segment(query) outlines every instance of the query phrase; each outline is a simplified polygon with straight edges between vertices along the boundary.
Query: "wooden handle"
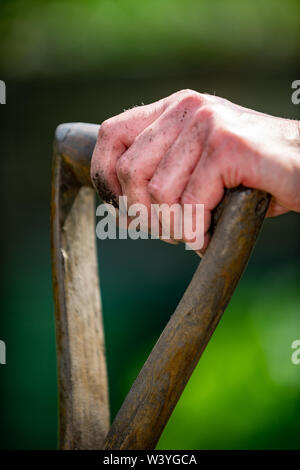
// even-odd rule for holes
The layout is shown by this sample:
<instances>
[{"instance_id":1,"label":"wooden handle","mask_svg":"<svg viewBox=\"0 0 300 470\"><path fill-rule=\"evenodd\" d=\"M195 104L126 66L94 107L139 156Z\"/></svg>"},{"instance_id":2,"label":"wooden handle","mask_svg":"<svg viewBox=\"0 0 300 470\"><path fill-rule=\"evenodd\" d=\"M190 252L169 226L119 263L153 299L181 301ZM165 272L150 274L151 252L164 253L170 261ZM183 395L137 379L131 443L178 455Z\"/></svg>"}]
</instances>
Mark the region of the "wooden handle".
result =
<instances>
[{"instance_id":1,"label":"wooden handle","mask_svg":"<svg viewBox=\"0 0 300 470\"><path fill-rule=\"evenodd\" d=\"M153 349L127 396L115 420L105 441L105 449L154 449L163 430L180 396L221 317L232 295L246 264L260 229L268 203L268 197L262 192L240 188L227 194L225 203L210 244L183 297Z\"/></svg>"},{"instance_id":2,"label":"wooden handle","mask_svg":"<svg viewBox=\"0 0 300 470\"><path fill-rule=\"evenodd\" d=\"M51 244L52 270L55 310L59 397L59 444L61 449L101 449L109 428L109 408L105 352L96 250L94 192L89 186L89 164L97 133L98 126L72 125L58 127L55 138L52 177L51 218ZM81 138L84 134L84 144L81 148ZM85 132L77 132L78 128Z\"/></svg>"},{"instance_id":3,"label":"wooden handle","mask_svg":"<svg viewBox=\"0 0 300 470\"><path fill-rule=\"evenodd\" d=\"M224 311L231 297L249 258L263 221L270 199L269 195L261 191L240 187L227 192L222 202L214 214L214 231L210 244L183 297L157 342L133 385L115 419L103 445L104 449L154 449L157 442L181 394ZM83 124L64 124L57 129L56 148L79 184L91 185L89 178L89 166L98 131L98 126Z\"/></svg>"}]
</instances>

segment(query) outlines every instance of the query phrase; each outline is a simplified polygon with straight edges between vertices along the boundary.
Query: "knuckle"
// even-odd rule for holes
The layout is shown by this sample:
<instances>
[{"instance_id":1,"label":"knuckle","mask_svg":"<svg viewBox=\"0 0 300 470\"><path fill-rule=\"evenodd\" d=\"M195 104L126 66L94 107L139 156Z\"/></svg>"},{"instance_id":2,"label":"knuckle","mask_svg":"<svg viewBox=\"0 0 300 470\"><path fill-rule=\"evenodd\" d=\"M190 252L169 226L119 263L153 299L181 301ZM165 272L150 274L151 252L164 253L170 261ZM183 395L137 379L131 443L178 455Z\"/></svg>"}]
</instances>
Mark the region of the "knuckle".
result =
<instances>
[{"instance_id":1,"label":"knuckle","mask_svg":"<svg viewBox=\"0 0 300 470\"><path fill-rule=\"evenodd\" d=\"M211 105L205 105L201 107L195 112L195 119L196 121L201 123L206 122L211 122L215 115L215 111L213 106Z\"/></svg>"},{"instance_id":2,"label":"knuckle","mask_svg":"<svg viewBox=\"0 0 300 470\"><path fill-rule=\"evenodd\" d=\"M116 164L116 171L118 179L123 183L126 184L133 182L138 185L143 179L143 167L139 160L131 158L130 155L125 155L120 157Z\"/></svg>"},{"instance_id":3,"label":"knuckle","mask_svg":"<svg viewBox=\"0 0 300 470\"><path fill-rule=\"evenodd\" d=\"M176 94L178 97L191 96L199 95L199 93L194 90L190 89L181 89L183 90L179 90Z\"/></svg>"},{"instance_id":4,"label":"knuckle","mask_svg":"<svg viewBox=\"0 0 300 470\"><path fill-rule=\"evenodd\" d=\"M173 191L172 190L167 183L158 183L158 182L154 180L156 179L152 180L148 183L148 192L151 198L156 201L160 203L164 203L171 204L176 201L175 200L172 196Z\"/></svg>"},{"instance_id":5,"label":"knuckle","mask_svg":"<svg viewBox=\"0 0 300 470\"><path fill-rule=\"evenodd\" d=\"M197 104L203 102L203 95L193 90L189 89L184 89L177 92L173 95L175 99L178 103L179 104L188 106Z\"/></svg>"},{"instance_id":6,"label":"knuckle","mask_svg":"<svg viewBox=\"0 0 300 470\"><path fill-rule=\"evenodd\" d=\"M187 92L189 93L185 93L180 96L178 102L178 106L185 107L189 109L195 106L200 106L202 103L203 102L200 94L196 92Z\"/></svg>"},{"instance_id":7,"label":"knuckle","mask_svg":"<svg viewBox=\"0 0 300 470\"><path fill-rule=\"evenodd\" d=\"M182 196L181 199L181 203L182 205L187 204L196 204L196 199L194 195L191 191L185 191Z\"/></svg>"},{"instance_id":8,"label":"knuckle","mask_svg":"<svg viewBox=\"0 0 300 470\"><path fill-rule=\"evenodd\" d=\"M151 180L148 184L148 192L151 198L155 200L156 201L161 201L162 199L161 185L158 185L157 182Z\"/></svg>"},{"instance_id":9,"label":"knuckle","mask_svg":"<svg viewBox=\"0 0 300 470\"><path fill-rule=\"evenodd\" d=\"M122 181L122 182L126 182L132 179L133 173L133 167L130 162L129 158L120 157L117 162L116 165L116 171L118 179Z\"/></svg>"},{"instance_id":10,"label":"knuckle","mask_svg":"<svg viewBox=\"0 0 300 470\"><path fill-rule=\"evenodd\" d=\"M112 134L113 130L113 122L111 118L106 120L101 124L98 134L98 140L101 140L106 139Z\"/></svg>"}]
</instances>

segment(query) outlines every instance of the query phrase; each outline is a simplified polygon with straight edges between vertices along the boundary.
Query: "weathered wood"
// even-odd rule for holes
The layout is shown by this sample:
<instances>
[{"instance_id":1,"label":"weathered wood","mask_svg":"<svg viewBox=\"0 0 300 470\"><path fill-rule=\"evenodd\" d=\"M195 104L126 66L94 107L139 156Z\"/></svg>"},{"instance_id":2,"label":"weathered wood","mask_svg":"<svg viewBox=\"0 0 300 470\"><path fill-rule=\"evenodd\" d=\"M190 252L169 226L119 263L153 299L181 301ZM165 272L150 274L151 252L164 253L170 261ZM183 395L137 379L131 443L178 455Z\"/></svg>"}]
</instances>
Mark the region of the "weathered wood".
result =
<instances>
[{"instance_id":1,"label":"weathered wood","mask_svg":"<svg viewBox=\"0 0 300 470\"><path fill-rule=\"evenodd\" d=\"M104 449L154 449L163 430L170 416L222 315L231 297L243 271L255 242L267 208L269 199L263 192L246 189L239 189L228 194L219 220L210 244L191 282L178 306L152 351L128 394L109 432L104 444Z\"/></svg>"},{"instance_id":2,"label":"weathered wood","mask_svg":"<svg viewBox=\"0 0 300 470\"><path fill-rule=\"evenodd\" d=\"M52 197L51 207L52 211L51 223L52 227L52 262L55 308L60 412L60 449L100 449L109 427L109 413L107 380L99 287L95 239L94 218L94 193L92 189L81 185L80 172L76 171L62 152L64 138L63 129L57 129L53 168ZM89 139L84 138L86 146Z\"/></svg>"},{"instance_id":3,"label":"weathered wood","mask_svg":"<svg viewBox=\"0 0 300 470\"><path fill-rule=\"evenodd\" d=\"M262 224L269 202L269 196L260 191L243 188L238 188L227 193L216 213L218 220L214 224L214 232L210 245L181 301L156 344L128 394L103 444L104 449L153 449L157 442L183 390L223 313L242 274ZM62 172L67 180L72 176L66 193L75 195L61 202L65 208L64 212L68 213L71 199L76 196L81 185L90 185L89 175L89 163L96 140L98 127L80 124L70 124L59 128L59 151L66 166ZM95 286L88 277L77 288L87 287L85 293L92 297ZM86 201L82 200L82 204L76 205L76 215L73 219L72 227L78 226L77 215L86 210ZM58 349L62 361L65 354L73 356L73 350L66 348L62 351ZM86 241L82 238L78 240L77 249L85 250ZM103 436L100 431L99 440L91 438L99 447L103 441ZM66 329L69 335L74 332L58 323L58 329ZM71 272L76 277L77 266L75 264ZM65 380L71 371L65 366ZM56 296L58 305L64 301L60 297ZM69 397L65 394L64 399L67 407ZM91 252L85 256L86 263ZM64 311L63 317L68 317L68 313ZM74 243L68 238L70 245ZM99 373L103 374L103 366ZM70 417L65 418L67 424ZM63 309L68 310L68 304ZM77 386L73 380L72 386ZM61 307L57 305L58 312ZM81 294L77 291L79 298Z\"/></svg>"}]
</instances>

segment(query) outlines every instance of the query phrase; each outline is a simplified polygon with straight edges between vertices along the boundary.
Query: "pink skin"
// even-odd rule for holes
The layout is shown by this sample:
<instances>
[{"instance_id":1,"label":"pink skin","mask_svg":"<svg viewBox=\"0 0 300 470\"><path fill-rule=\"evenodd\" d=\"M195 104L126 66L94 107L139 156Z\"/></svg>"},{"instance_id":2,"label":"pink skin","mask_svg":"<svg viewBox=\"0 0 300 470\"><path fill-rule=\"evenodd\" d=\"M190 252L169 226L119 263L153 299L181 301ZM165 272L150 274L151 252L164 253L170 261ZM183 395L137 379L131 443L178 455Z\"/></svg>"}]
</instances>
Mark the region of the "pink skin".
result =
<instances>
[{"instance_id":1,"label":"pink skin","mask_svg":"<svg viewBox=\"0 0 300 470\"><path fill-rule=\"evenodd\" d=\"M96 147L92 158L91 175L95 179L97 173L116 196L124 195L128 196L128 205L135 203L144 203L150 210L150 203L204 204L205 241L202 251L205 251L209 241L209 229L212 211L222 199L225 188L232 188L241 185L266 191L273 195L267 216L275 216L291 211L300 212L300 126L298 121L275 117L244 108L219 97L203 94L190 90L182 90L152 104L131 109L107 120L101 126Z\"/></svg>"}]
</instances>

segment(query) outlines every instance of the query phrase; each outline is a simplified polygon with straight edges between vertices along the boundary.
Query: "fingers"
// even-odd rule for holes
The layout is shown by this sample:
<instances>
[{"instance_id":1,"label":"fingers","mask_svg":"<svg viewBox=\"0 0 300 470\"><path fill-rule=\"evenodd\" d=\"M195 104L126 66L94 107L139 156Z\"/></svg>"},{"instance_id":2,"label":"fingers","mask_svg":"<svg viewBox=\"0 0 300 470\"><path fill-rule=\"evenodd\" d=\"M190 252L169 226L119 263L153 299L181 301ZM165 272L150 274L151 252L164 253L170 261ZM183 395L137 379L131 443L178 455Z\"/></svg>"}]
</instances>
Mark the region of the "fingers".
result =
<instances>
[{"instance_id":1,"label":"fingers","mask_svg":"<svg viewBox=\"0 0 300 470\"><path fill-rule=\"evenodd\" d=\"M117 161L116 166L116 171L119 182L121 186L122 194L127 195L129 207L136 203L143 204L147 209L148 220L147 221L148 227L151 224L156 226L158 235L162 235L161 224L153 207L151 207L151 199L148 186L151 179L158 165L183 129L192 118L195 110L199 104L198 100L193 96L187 96L175 101L149 126L140 133L128 150L124 152Z\"/></svg>"},{"instance_id":2,"label":"fingers","mask_svg":"<svg viewBox=\"0 0 300 470\"><path fill-rule=\"evenodd\" d=\"M211 117L211 112L205 106L195 112L178 137L161 160L148 186L148 189L153 203L164 203L172 204L180 200L181 195L197 163L201 156L207 137L210 125Z\"/></svg>"},{"instance_id":3,"label":"fingers","mask_svg":"<svg viewBox=\"0 0 300 470\"><path fill-rule=\"evenodd\" d=\"M287 212L287 208L300 211L299 183L300 177L298 149L292 142L298 142L298 130L284 121L233 104L223 99L187 90L183 90L150 105L134 108L104 122L100 130L91 165L91 177L101 196L106 191L107 199L126 194L128 207L139 204L146 208L147 227L155 214L150 204L161 205L157 218L160 236L163 232L165 214L169 219L169 238L177 238L175 232L179 228L170 212L183 208L183 218L179 219L182 236L182 240L193 245L193 239L203 244L195 250L204 252L210 239L209 230L212 211L222 199L225 189L242 185L267 191L274 196L266 216L273 216Z\"/></svg>"},{"instance_id":4,"label":"fingers","mask_svg":"<svg viewBox=\"0 0 300 470\"><path fill-rule=\"evenodd\" d=\"M117 196L121 194L121 186L116 173L116 162L133 143L140 134L157 119L159 118L168 107L173 105L182 109L185 105L187 109L192 106L200 103L208 98L196 92L189 90L183 90L151 104L134 108L107 120L101 125L91 164L91 176L94 184L101 196L102 189L108 189L107 193L114 194Z\"/></svg>"},{"instance_id":5,"label":"fingers","mask_svg":"<svg viewBox=\"0 0 300 470\"><path fill-rule=\"evenodd\" d=\"M91 164L91 178L96 188L101 194L101 188L104 187L108 188L110 192L116 196L121 195L121 189L116 172L116 163L118 159L134 141L139 134L162 114L167 105L167 100L163 99L155 103L131 109L106 121L101 125L96 145L93 154Z\"/></svg>"},{"instance_id":6,"label":"fingers","mask_svg":"<svg viewBox=\"0 0 300 470\"><path fill-rule=\"evenodd\" d=\"M205 106L195 112L178 137L160 162L148 186L148 190L151 198L151 203L162 204L166 204L170 207L180 201L183 212L182 225L181 229L182 237L182 241L188 243L191 247L196 246L196 237L198 241L197 250L201 247L205 249L209 240L209 235L202 236L208 231L210 223L209 211L200 212L196 205L203 202L194 198L192 201L182 199L182 195L189 180L196 166L201 158L212 123L212 114L209 108ZM171 234L173 237L176 228L175 225L171 225ZM163 210L161 219L164 217ZM168 208L164 210L167 212Z\"/></svg>"},{"instance_id":7,"label":"fingers","mask_svg":"<svg viewBox=\"0 0 300 470\"><path fill-rule=\"evenodd\" d=\"M199 241L204 233L203 245L200 250L202 254L207 248L210 238L209 230L211 222L211 211L216 207L223 197L224 191L224 186L219 165L215 159L208 153L208 147L206 147L201 157L198 161L193 172L189 178L188 182L181 196L180 201L183 206L188 205L194 207L198 204L204 204L202 220L197 219L194 212L190 223L196 228L196 237ZM189 233L187 233L185 238L189 238Z\"/></svg>"},{"instance_id":8,"label":"fingers","mask_svg":"<svg viewBox=\"0 0 300 470\"><path fill-rule=\"evenodd\" d=\"M194 109L189 100L184 100L179 103L175 103L171 106L157 119L140 134L135 140L131 146L118 160L116 164L116 168L117 176L122 188L122 193L127 195L129 205L137 202L145 204L151 202L148 190L148 185L156 169L160 162L174 142L187 122L191 119Z\"/></svg>"}]
</instances>

